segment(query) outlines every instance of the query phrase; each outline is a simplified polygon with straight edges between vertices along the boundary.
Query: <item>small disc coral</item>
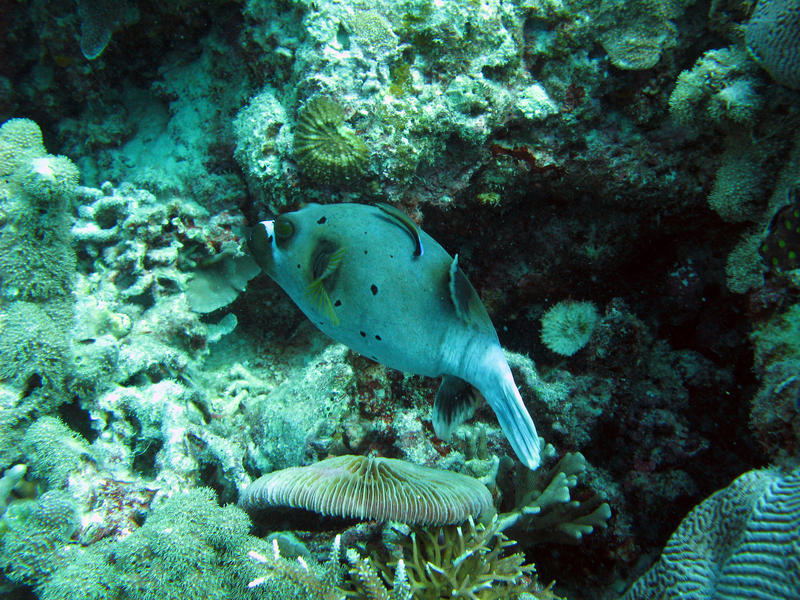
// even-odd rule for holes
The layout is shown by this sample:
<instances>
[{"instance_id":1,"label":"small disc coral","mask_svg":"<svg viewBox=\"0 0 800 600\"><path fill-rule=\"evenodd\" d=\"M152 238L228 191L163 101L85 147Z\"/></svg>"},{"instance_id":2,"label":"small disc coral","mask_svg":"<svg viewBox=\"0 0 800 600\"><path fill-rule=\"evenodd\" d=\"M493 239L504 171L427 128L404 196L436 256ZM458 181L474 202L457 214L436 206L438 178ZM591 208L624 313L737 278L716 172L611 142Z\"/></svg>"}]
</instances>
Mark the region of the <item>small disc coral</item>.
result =
<instances>
[{"instance_id":1,"label":"small disc coral","mask_svg":"<svg viewBox=\"0 0 800 600\"><path fill-rule=\"evenodd\" d=\"M309 101L300 112L294 138L294 154L301 171L306 176L327 184L345 183L356 179L364 173L369 157L369 152L366 145L344 121L344 112L342 106L328 96L319 96Z\"/></svg>"},{"instance_id":2,"label":"small disc coral","mask_svg":"<svg viewBox=\"0 0 800 600\"><path fill-rule=\"evenodd\" d=\"M541 337L543 342L552 352L566 356L571 356L583 347L589 340L599 318L598 310L592 302L562 301L550 308L542 317L542 330Z\"/></svg>"}]
</instances>

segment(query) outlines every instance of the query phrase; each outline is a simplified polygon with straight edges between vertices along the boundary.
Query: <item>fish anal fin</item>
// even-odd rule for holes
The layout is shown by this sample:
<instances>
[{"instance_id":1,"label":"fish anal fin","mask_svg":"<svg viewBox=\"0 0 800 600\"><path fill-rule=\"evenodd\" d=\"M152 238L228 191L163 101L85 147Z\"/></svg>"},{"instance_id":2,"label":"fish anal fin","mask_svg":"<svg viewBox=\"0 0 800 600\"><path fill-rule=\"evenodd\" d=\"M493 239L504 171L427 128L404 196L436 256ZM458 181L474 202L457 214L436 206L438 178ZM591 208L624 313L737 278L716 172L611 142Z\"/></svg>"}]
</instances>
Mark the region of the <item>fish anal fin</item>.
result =
<instances>
[{"instance_id":1,"label":"fish anal fin","mask_svg":"<svg viewBox=\"0 0 800 600\"><path fill-rule=\"evenodd\" d=\"M450 437L454 429L471 417L482 400L480 393L468 383L454 376L446 375L443 378L435 399L432 420L435 433L441 439L447 441Z\"/></svg>"}]
</instances>

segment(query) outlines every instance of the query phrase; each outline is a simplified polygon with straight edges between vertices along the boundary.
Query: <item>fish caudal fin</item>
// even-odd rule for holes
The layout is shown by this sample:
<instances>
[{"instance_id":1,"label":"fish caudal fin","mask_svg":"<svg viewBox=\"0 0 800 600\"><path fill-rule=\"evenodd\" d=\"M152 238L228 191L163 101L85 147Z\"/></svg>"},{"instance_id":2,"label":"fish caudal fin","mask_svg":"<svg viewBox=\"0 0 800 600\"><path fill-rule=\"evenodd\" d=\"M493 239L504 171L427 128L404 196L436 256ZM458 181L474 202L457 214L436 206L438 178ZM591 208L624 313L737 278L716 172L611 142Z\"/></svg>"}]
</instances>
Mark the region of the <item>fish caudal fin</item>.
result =
<instances>
[{"instance_id":1,"label":"fish caudal fin","mask_svg":"<svg viewBox=\"0 0 800 600\"><path fill-rule=\"evenodd\" d=\"M520 461L531 470L535 470L541 464L541 442L532 419L523 402L509 369L505 366L498 382L487 389L480 389L493 410L506 437Z\"/></svg>"}]
</instances>

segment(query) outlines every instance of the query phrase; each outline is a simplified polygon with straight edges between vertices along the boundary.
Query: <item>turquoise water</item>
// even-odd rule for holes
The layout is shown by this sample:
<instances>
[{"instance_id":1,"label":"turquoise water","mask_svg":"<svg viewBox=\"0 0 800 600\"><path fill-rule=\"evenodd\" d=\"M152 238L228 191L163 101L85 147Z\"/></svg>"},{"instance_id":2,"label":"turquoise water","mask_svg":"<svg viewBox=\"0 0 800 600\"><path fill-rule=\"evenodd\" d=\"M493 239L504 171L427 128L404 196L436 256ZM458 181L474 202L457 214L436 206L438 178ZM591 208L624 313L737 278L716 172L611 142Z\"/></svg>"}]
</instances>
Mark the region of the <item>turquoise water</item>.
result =
<instances>
[{"instance_id":1,"label":"turquoise water","mask_svg":"<svg viewBox=\"0 0 800 600\"><path fill-rule=\"evenodd\" d=\"M548 598L591 599L800 598L800 314L797 254L800 250L800 4L797 0L723 1L502 0L268 1L33 0L3 3L0 12L0 562L0 597L28 599L258 598Z\"/></svg>"}]
</instances>

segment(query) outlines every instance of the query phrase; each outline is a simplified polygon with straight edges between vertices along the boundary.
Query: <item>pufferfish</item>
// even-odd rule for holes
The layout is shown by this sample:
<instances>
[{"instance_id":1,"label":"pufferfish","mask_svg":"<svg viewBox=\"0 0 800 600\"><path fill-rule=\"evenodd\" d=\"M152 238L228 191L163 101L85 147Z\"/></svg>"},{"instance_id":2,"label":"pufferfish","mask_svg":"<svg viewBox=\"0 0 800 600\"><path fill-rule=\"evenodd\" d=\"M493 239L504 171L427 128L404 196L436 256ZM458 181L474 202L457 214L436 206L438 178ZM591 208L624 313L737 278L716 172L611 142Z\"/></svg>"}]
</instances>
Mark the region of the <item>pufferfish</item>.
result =
<instances>
[{"instance_id":1,"label":"pufferfish","mask_svg":"<svg viewBox=\"0 0 800 600\"><path fill-rule=\"evenodd\" d=\"M454 428L472 416L481 395L488 401L519 460L533 470L540 464L540 439L518 390L487 311L458 264L458 256L453 257L403 213L390 205L374 206L350 203L325 205L313 204L258 224L250 234L249 247L254 259L321 331L355 351L389 367L422 376L443 377L435 399L432 420L436 436L447 441Z\"/></svg>"}]
</instances>

